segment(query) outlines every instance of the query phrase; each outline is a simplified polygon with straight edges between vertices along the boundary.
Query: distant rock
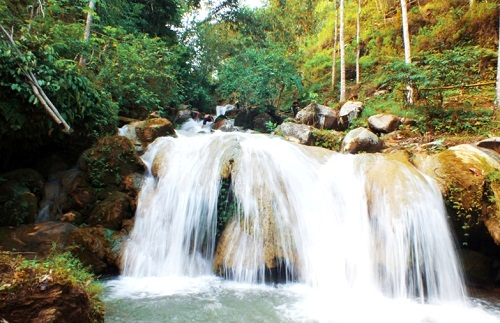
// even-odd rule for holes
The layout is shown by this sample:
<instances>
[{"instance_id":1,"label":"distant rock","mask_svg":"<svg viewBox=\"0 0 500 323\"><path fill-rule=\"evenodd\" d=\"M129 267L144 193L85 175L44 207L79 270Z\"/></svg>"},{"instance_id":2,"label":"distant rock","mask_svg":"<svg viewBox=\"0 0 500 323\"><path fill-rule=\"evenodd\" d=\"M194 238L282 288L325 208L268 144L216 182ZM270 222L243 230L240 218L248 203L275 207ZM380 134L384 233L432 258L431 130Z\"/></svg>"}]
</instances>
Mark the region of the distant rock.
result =
<instances>
[{"instance_id":1,"label":"distant rock","mask_svg":"<svg viewBox=\"0 0 500 323\"><path fill-rule=\"evenodd\" d=\"M389 133L394 131L398 128L401 123L401 119L396 116L388 114L378 114L369 117L367 121L370 129L376 134L385 133Z\"/></svg>"},{"instance_id":2,"label":"distant rock","mask_svg":"<svg viewBox=\"0 0 500 323\"><path fill-rule=\"evenodd\" d=\"M326 106L315 103L311 103L299 111L296 116L295 119L306 125L309 125L319 129L331 130L333 129L338 130L338 111Z\"/></svg>"},{"instance_id":3,"label":"distant rock","mask_svg":"<svg viewBox=\"0 0 500 323\"><path fill-rule=\"evenodd\" d=\"M384 142L378 138L375 134L367 129L361 127L355 129L351 131L346 135L342 141L340 151L344 153L356 154L360 152L366 152L371 153L380 152L385 146Z\"/></svg>"},{"instance_id":4,"label":"distant rock","mask_svg":"<svg viewBox=\"0 0 500 323\"><path fill-rule=\"evenodd\" d=\"M363 109L363 103L358 101L346 101L348 102L344 103L339 112L339 129L337 130L346 130L352 122L355 119L360 115Z\"/></svg>"}]
</instances>

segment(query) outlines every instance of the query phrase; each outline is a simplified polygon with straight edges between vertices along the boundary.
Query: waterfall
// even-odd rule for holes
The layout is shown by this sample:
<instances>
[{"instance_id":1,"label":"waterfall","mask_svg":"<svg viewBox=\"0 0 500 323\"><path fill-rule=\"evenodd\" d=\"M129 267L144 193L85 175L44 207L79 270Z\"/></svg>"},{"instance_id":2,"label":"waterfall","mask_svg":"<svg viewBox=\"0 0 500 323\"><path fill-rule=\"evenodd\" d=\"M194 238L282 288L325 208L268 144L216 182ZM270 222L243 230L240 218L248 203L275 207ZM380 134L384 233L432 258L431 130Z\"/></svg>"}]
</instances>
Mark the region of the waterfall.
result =
<instances>
[{"instance_id":1,"label":"waterfall","mask_svg":"<svg viewBox=\"0 0 500 323\"><path fill-rule=\"evenodd\" d=\"M349 295L381 295L398 299L413 299L423 303L464 299L463 284L452 237L447 225L445 208L437 185L407 162L387 155L344 155L325 150L297 145L267 136L236 133L216 133L211 135L156 139L143 157L150 170L140 194L134 229L125 250L123 275L133 277L196 276L213 275L214 271L232 280L259 285L269 279L303 283L334 298ZM221 216L227 211L225 230L221 232ZM220 207L223 202L232 207L225 210Z\"/></svg>"}]
</instances>

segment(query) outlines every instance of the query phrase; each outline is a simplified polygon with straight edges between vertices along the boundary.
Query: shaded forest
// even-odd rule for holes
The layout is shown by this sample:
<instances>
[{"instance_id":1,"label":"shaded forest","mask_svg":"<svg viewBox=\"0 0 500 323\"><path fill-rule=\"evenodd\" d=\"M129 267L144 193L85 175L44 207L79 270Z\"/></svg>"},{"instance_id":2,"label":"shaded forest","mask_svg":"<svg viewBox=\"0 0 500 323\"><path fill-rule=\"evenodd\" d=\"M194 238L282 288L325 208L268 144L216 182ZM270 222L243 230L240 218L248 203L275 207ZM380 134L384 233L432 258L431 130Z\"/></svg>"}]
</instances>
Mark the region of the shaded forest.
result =
<instances>
[{"instance_id":1,"label":"shaded forest","mask_svg":"<svg viewBox=\"0 0 500 323\"><path fill-rule=\"evenodd\" d=\"M72 158L99 138L116 132L119 116L144 119L153 111L174 121L178 109L189 108L213 114L216 104L235 103L264 110L287 111L295 99L303 106L313 101L333 107L346 100L356 98L366 102L365 116L382 111L398 113L421 121L422 132L491 135L497 124L495 110L499 28L499 1L457 0L414 1L380 0L269 0L258 8L250 8L236 1L160 0L112 0L92 1L43 0L39 1L1 0L0 5L0 149L2 153L1 171L5 171L28 165L42 154L53 149L66 150L68 158ZM405 59L403 1L406 5L411 60ZM412 100L408 100L405 90L409 85L414 91Z\"/></svg>"}]
</instances>

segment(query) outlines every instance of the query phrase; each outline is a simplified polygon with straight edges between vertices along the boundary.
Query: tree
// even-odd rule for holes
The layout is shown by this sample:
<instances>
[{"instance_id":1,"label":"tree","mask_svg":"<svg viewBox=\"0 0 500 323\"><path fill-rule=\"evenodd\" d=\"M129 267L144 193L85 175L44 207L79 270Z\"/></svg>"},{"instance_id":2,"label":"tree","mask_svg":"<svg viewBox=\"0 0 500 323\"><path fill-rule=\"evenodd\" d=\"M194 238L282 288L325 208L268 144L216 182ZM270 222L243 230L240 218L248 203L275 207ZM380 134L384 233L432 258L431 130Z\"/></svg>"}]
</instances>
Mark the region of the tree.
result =
<instances>
[{"instance_id":1,"label":"tree","mask_svg":"<svg viewBox=\"0 0 500 323\"><path fill-rule=\"evenodd\" d=\"M497 108L500 109L500 18L499 21L499 38L498 49L497 68L497 75L496 94ZM500 17L500 5L499 7L499 19Z\"/></svg>"},{"instance_id":2,"label":"tree","mask_svg":"<svg viewBox=\"0 0 500 323\"><path fill-rule=\"evenodd\" d=\"M338 15L337 4L337 0L335 0L334 3L335 18L334 23L334 42L332 56L332 73L331 82L332 92L336 91L335 90L335 79L336 69L337 49L338 29Z\"/></svg>"},{"instance_id":3,"label":"tree","mask_svg":"<svg viewBox=\"0 0 500 323\"><path fill-rule=\"evenodd\" d=\"M360 29L361 9L361 0L358 0L358 7L356 23L356 84L360 84L360 61L359 63L360 57Z\"/></svg>"},{"instance_id":4,"label":"tree","mask_svg":"<svg viewBox=\"0 0 500 323\"><path fill-rule=\"evenodd\" d=\"M346 72L345 51L345 47L344 32L345 34L344 0L340 0L340 27L339 34L340 56L341 63L340 74L340 102L344 102L346 99Z\"/></svg>"},{"instance_id":5,"label":"tree","mask_svg":"<svg viewBox=\"0 0 500 323\"><path fill-rule=\"evenodd\" d=\"M219 81L217 92L223 97L227 99L232 98L237 99L245 105L254 106L264 109L277 103L284 88L291 85L297 85L295 81L298 77L293 63L288 59L285 51L280 48L249 48L242 50L239 54L223 63L218 77Z\"/></svg>"},{"instance_id":6,"label":"tree","mask_svg":"<svg viewBox=\"0 0 500 323\"><path fill-rule=\"evenodd\" d=\"M407 8L407 0L401 0L402 18L403 32L404 48L405 58L405 62L408 66L411 64L411 52L410 41L408 21ZM407 89L407 102L412 105L413 102L413 88L408 80Z\"/></svg>"}]
</instances>

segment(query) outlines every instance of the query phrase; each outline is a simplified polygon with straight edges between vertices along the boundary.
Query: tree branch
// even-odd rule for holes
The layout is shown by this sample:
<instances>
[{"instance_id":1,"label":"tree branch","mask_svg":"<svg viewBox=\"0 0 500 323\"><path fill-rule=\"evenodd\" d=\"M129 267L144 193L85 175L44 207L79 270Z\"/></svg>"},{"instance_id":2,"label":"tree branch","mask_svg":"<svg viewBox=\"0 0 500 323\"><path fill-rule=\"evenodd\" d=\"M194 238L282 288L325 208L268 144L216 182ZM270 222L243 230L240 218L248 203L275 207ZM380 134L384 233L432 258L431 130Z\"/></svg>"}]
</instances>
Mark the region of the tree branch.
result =
<instances>
[{"instance_id":1,"label":"tree branch","mask_svg":"<svg viewBox=\"0 0 500 323\"><path fill-rule=\"evenodd\" d=\"M23 73L29 83L33 93L37 98L50 116L56 123L63 126L63 131L67 133L74 132L68 124L60 114L56 107L54 106L41 87L33 73L25 70L22 66L18 64L22 70ZM17 52L19 55L23 55L17 47L12 37L0 23L0 28L7 37L12 46Z\"/></svg>"}]
</instances>

